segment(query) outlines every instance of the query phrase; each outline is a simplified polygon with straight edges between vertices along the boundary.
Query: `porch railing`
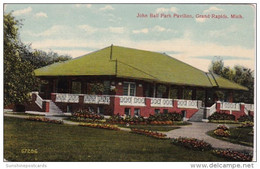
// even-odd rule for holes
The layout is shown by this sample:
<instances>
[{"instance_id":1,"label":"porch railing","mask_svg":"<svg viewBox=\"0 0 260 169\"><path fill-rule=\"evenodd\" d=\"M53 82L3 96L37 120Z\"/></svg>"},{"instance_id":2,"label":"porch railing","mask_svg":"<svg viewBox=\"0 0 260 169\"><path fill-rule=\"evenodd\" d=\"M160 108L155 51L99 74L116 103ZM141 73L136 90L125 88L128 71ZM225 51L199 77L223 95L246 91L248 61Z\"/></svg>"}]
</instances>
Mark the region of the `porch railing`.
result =
<instances>
[{"instance_id":1,"label":"porch railing","mask_svg":"<svg viewBox=\"0 0 260 169\"><path fill-rule=\"evenodd\" d=\"M179 100L178 98L177 103L178 108L198 108L198 101L196 100Z\"/></svg>"},{"instance_id":2,"label":"porch railing","mask_svg":"<svg viewBox=\"0 0 260 169\"><path fill-rule=\"evenodd\" d=\"M56 98L55 102L59 102L74 103L79 103L79 95L77 94L59 93L56 93Z\"/></svg>"},{"instance_id":3,"label":"porch railing","mask_svg":"<svg viewBox=\"0 0 260 169\"><path fill-rule=\"evenodd\" d=\"M39 95L38 93L34 93L36 94L36 99L35 103L42 109L43 100L42 99Z\"/></svg>"},{"instance_id":4,"label":"porch railing","mask_svg":"<svg viewBox=\"0 0 260 169\"><path fill-rule=\"evenodd\" d=\"M249 111L254 111L254 104L245 104L245 108Z\"/></svg>"},{"instance_id":5,"label":"porch railing","mask_svg":"<svg viewBox=\"0 0 260 169\"><path fill-rule=\"evenodd\" d=\"M127 96L118 96L120 99L120 105L136 106L143 106L147 105L145 103L145 97L141 97Z\"/></svg>"},{"instance_id":6,"label":"porch railing","mask_svg":"<svg viewBox=\"0 0 260 169\"><path fill-rule=\"evenodd\" d=\"M150 98L151 100L151 107L173 107L173 100L171 99L157 98Z\"/></svg>"},{"instance_id":7,"label":"porch railing","mask_svg":"<svg viewBox=\"0 0 260 169\"><path fill-rule=\"evenodd\" d=\"M220 106L220 110L225 110L236 111L240 111L240 103L235 103L225 102L221 102Z\"/></svg>"},{"instance_id":8,"label":"porch railing","mask_svg":"<svg viewBox=\"0 0 260 169\"><path fill-rule=\"evenodd\" d=\"M110 104L110 96L104 95L84 95L84 103L91 104Z\"/></svg>"}]
</instances>

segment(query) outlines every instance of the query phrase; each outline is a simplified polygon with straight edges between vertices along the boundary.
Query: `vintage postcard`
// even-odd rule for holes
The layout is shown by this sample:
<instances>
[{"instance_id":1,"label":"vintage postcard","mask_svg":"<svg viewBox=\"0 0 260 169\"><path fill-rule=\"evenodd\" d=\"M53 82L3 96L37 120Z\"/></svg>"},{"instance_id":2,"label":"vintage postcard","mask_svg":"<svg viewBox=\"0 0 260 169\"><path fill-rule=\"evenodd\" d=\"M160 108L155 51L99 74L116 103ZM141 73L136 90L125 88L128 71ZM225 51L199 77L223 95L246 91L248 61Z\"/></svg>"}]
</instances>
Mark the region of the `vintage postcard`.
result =
<instances>
[{"instance_id":1,"label":"vintage postcard","mask_svg":"<svg viewBox=\"0 0 260 169\"><path fill-rule=\"evenodd\" d=\"M256 159L255 97L256 59L256 4L141 4L99 3L65 4L3 3L4 67L3 79L4 89L4 144L3 158L7 167L15 167L13 162L211 162L207 167L222 168L224 164L214 162L252 162L250 163L236 163L245 168L252 168ZM44 165L38 167L46 167L44 163L33 163L33 165Z\"/></svg>"}]
</instances>

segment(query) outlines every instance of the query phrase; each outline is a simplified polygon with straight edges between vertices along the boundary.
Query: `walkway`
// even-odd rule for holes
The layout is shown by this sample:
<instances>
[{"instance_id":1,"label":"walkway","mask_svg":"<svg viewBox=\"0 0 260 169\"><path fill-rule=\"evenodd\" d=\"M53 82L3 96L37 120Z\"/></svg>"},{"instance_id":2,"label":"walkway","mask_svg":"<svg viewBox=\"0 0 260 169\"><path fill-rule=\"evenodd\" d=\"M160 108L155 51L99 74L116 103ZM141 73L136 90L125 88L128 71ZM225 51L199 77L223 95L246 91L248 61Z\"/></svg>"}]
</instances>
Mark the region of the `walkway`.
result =
<instances>
[{"instance_id":1,"label":"walkway","mask_svg":"<svg viewBox=\"0 0 260 169\"><path fill-rule=\"evenodd\" d=\"M167 136L171 138L186 137L199 139L209 143L215 148L227 149L228 148L233 150L249 152L249 153L253 153L253 148L237 144L235 144L217 139L214 138L207 135L206 132L216 129L218 124L210 123L196 122L192 122L192 125L182 126L178 129L173 130L166 132ZM49 118L59 120L63 120L64 124L71 125L77 125L81 122L75 122L67 120L61 117L55 117L50 116L46 117ZM29 117L28 115L24 115L10 114L4 113L4 116L11 117L21 118L25 118ZM118 127L122 130L125 131L130 131L130 129L128 128Z\"/></svg>"},{"instance_id":2,"label":"walkway","mask_svg":"<svg viewBox=\"0 0 260 169\"><path fill-rule=\"evenodd\" d=\"M202 140L209 143L215 148L227 149L228 148L233 150L250 152L251 153L253 152L253 148L237 144L235 144L225 141L219 140L207 135L206 132L216 129L218 124L210 123L196 122L192 122L192 125L183 126L179 129L172 130L166 133L168 137L172 138L185 137L194 138Z\"/></svg>"}]
</instances>

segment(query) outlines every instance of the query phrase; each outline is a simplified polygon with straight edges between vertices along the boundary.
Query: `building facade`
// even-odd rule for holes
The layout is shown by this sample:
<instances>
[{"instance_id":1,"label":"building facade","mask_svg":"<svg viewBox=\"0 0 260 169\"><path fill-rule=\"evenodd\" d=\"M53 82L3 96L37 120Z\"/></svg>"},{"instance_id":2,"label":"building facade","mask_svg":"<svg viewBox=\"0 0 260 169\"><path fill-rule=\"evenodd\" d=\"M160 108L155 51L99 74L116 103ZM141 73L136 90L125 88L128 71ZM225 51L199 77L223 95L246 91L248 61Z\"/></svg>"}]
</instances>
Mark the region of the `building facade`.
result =
<instances>
[{"instance_id":1,"label":"building facade","mask_svg":"<svg viewBox=\"0 0 260 169\"><path fill-rule=\"evenodd\" d=\"M73 112L86 109L90 111L101 113L107 115L120 114L118 115L143 116L147 117L154 114L172 112L182 113L185 118L192 118L195 114L203 116L202 118L206 118L215 111L223 111L234 114L236 117L253 112L253 105L241 103L233 103L233 93L240 90L248 90L247 88L211 73L204 72L165 54L110 45L111 46L77 58L64 62L54 64L35 70L35 74L43 81L40 91L32 93L32 104L26 107L28 111L40 111L54 113L69 112ZM225 99L220 103L215 91L223 91L225 94Z\"/></svg>"}]
</instances>

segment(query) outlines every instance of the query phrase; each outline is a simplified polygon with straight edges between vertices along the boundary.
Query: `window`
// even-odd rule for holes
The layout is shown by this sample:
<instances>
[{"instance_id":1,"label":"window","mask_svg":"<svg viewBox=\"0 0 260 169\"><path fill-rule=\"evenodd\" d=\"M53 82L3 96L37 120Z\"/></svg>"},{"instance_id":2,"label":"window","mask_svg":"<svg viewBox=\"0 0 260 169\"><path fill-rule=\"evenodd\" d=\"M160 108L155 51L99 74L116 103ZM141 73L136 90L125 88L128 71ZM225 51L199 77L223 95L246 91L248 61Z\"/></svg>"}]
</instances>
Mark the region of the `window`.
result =
<instances>
[{"instance_id":1,"label":"window","mask_svg":"<svg viewBox=\"0 0 260 169\"><path fill-rule=\"evenodd\" d=\"M163 114L167 114L168 113L168 109L163 109Z\"/></svg>"},{"instance_id":2,"label":"window","mask_svg":"<svg viewBox=\"0 0 260 169\"><path fill-rule=\"evenodd\" d=\"M130 96L135 96L136 88L136 84L134 83L128 82L124 82L123 85L123 95Z\"/></svg>"},{"instance_id":3,"label":"window","mask_svg":"<svg viewBox=\"0 0 260 169\"><path fill-rule=\"evenodd\" d=\"M139 108L135 108L134 111L134 115L136 116L140 116L140 109Z\"/></svg>"},{"instance_id":4,"label":"window","mask_svg":"<svg viewBox=\"0 0 260 169\"><path fill-rule=\"evenodd\" d=\"M72 82L72 89L71 93L76 94L80 94L81 92L81 82L73 81Z\"/></svg>"},{"instance_id":5,"label":"window","mask_svg":"<svg viewBox=\"0 0 260 169\"><path fill-rule=\"evenodd\" d=\"M131 114L130 108L125 108L125 114L126 116L130 116Z\"/></svg>"},{"instance_id":6,"label":"window","mask_svg":"<svg viewBox=\"0 0 260 169\"><path fill-rule=\"evenodd\" d=\"M156 109L154 110L155 114L160 114L160 109Z\"/></svg>"}]
</instances>

